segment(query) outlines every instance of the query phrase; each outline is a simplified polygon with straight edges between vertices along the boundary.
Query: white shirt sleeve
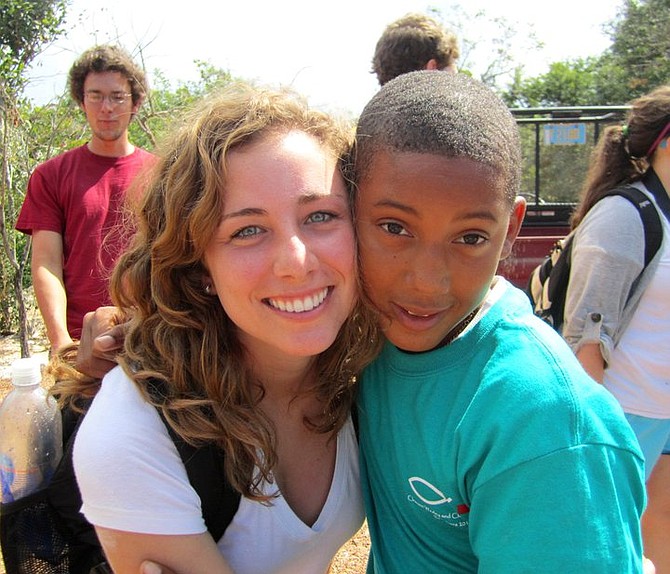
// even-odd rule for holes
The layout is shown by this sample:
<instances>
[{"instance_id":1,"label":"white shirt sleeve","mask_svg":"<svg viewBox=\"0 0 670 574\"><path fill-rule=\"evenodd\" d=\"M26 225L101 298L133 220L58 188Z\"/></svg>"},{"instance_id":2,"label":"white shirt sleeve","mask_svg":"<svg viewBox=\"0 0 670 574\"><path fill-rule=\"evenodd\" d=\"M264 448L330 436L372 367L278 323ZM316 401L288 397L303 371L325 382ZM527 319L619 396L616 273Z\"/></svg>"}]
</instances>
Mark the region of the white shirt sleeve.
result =
<instances>
[{"instance_id":1,"label":"white shirt sleeve","mask_svg":"<svg viewBox=\"0 0 670 574\"><path fill-rule=\"evenodd\" d=\"M198 495L191 486L184 466L177 450L156 409L145 401L134 384L119 367L115 367L103 380L102 385L80 427L75 442L73 457L75 473L83 501L82 511L88 521L98 526L125 531L152 534L198 534L206 531Z\"/></svg>"}]
</instances>

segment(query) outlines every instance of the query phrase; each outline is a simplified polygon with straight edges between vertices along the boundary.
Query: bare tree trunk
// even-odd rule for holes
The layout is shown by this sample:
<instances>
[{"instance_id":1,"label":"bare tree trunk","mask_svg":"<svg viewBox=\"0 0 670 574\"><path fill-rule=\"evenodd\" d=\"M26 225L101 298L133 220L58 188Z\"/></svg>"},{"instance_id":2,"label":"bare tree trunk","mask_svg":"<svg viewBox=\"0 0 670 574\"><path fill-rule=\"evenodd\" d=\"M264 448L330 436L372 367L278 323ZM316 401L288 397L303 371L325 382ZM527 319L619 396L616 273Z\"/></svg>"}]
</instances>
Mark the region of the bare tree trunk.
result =
<instances>
[{"instance_id":1,"label":"bare tree trunk","mask_svg":"<svg viewBox=\"0 0 670 574\"><path fill-rule=\"evenodd\" d=\"M30 357L30 352L28 340L28 332L27 325L28 325L25 301L23 290L23 268L19 268L14 274L14 288L17 307L19 326L19 340L21 353L21 357Z\"/></svg>"},{"instance_id":2,"label":"bare tree trunk","mask_svg":"<svg viewBox=\"0 0 670 574\"><path fill-rule=\"evenodd\" d=\"M10 175L8 151L9 133L10 127L8 123L7 110L3 104L0 124L2 139L0 146L3 152L0 173L0 234L3 250L12 271L12 283L18 316L20 348L22 357L30 356L28 341L28 324L25 300L23 289L23 280L31 243L27 243L21 261L17 261L16 245L8 230L8 217L14 210L14 203L11 191L12 185L12 180Z\"/></svg>"}]
</instances>

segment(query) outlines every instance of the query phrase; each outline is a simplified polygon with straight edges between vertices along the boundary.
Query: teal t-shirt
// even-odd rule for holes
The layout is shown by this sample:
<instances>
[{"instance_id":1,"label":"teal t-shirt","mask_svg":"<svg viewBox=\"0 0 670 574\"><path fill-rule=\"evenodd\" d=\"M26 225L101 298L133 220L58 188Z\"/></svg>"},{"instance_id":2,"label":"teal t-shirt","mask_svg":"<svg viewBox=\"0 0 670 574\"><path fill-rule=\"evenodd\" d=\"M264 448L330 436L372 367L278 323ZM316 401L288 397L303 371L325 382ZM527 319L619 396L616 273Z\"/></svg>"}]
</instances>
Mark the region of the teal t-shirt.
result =
<instances>
[{"instance_id":1,"label":"teal t-shirt","mask_svg":"<svg viewBox=\"0 0 670 574\"><path fill-rule=\"evenodd\" d=\"M642 547L639 522L645 503L643 460L636 439L614 397L587 376L561 337L532 315L526 295L503 280L497 282L498 298L471 329L444 348L421 354L404 353L387 343L380 357L363 373L359 401L361 473L372 548L367 572L379 574L434 573L561 573L631 573L641 571Z\"/></svg>"}]
</instances>

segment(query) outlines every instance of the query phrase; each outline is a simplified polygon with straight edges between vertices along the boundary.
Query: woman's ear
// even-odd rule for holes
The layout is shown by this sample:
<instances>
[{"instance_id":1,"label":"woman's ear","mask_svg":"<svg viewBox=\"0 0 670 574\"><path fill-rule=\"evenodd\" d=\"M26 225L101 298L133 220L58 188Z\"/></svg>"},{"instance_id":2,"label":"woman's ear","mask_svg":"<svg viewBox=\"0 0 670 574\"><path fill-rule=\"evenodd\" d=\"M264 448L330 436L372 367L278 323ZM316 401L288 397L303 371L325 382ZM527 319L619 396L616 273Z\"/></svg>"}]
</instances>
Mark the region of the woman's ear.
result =
<instances>
[{"instance_id":1,"label":"woman's ear","mask_svg":"<svg viewBox=\"0 0 670 574\"><path fill-rule=\"evenodd\" d=\"M203 286L203 290L206 295L217 295L216 289L212 280L208 275L204 275L202 280Z\"/></svg>"}]
</instances>

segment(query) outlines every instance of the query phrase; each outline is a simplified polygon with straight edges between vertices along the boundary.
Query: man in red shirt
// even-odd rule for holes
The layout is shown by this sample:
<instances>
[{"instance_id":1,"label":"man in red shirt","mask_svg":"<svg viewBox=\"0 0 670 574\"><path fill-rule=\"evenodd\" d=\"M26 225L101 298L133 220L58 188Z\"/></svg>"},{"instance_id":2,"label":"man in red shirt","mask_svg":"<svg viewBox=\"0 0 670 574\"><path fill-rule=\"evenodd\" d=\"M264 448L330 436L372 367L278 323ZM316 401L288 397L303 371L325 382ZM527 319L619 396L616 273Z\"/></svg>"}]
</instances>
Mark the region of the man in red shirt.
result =
<instances>
[{"instance_id":1,"label":"man in red shirt","mask_svg":"<svg viewBox=\"0 0 670 574\"><path fill-rule=\"evenodd\" d=\"M129 142L128 127L146 95L145 74L124 50L116 46L103 45L90 48L74 63L69 73L70 94L83 111L91 130L90 142L59 155L37 166L30 178L25 199L15 229L32 236L32 275L35 294L53 352L79 338L84 314L109 303L107 277L117 257L125 247L128 234L123 232L123 203L127 190L140 171L154 157L150 153L134 146Z\"/></svg>"}]
</instances>

